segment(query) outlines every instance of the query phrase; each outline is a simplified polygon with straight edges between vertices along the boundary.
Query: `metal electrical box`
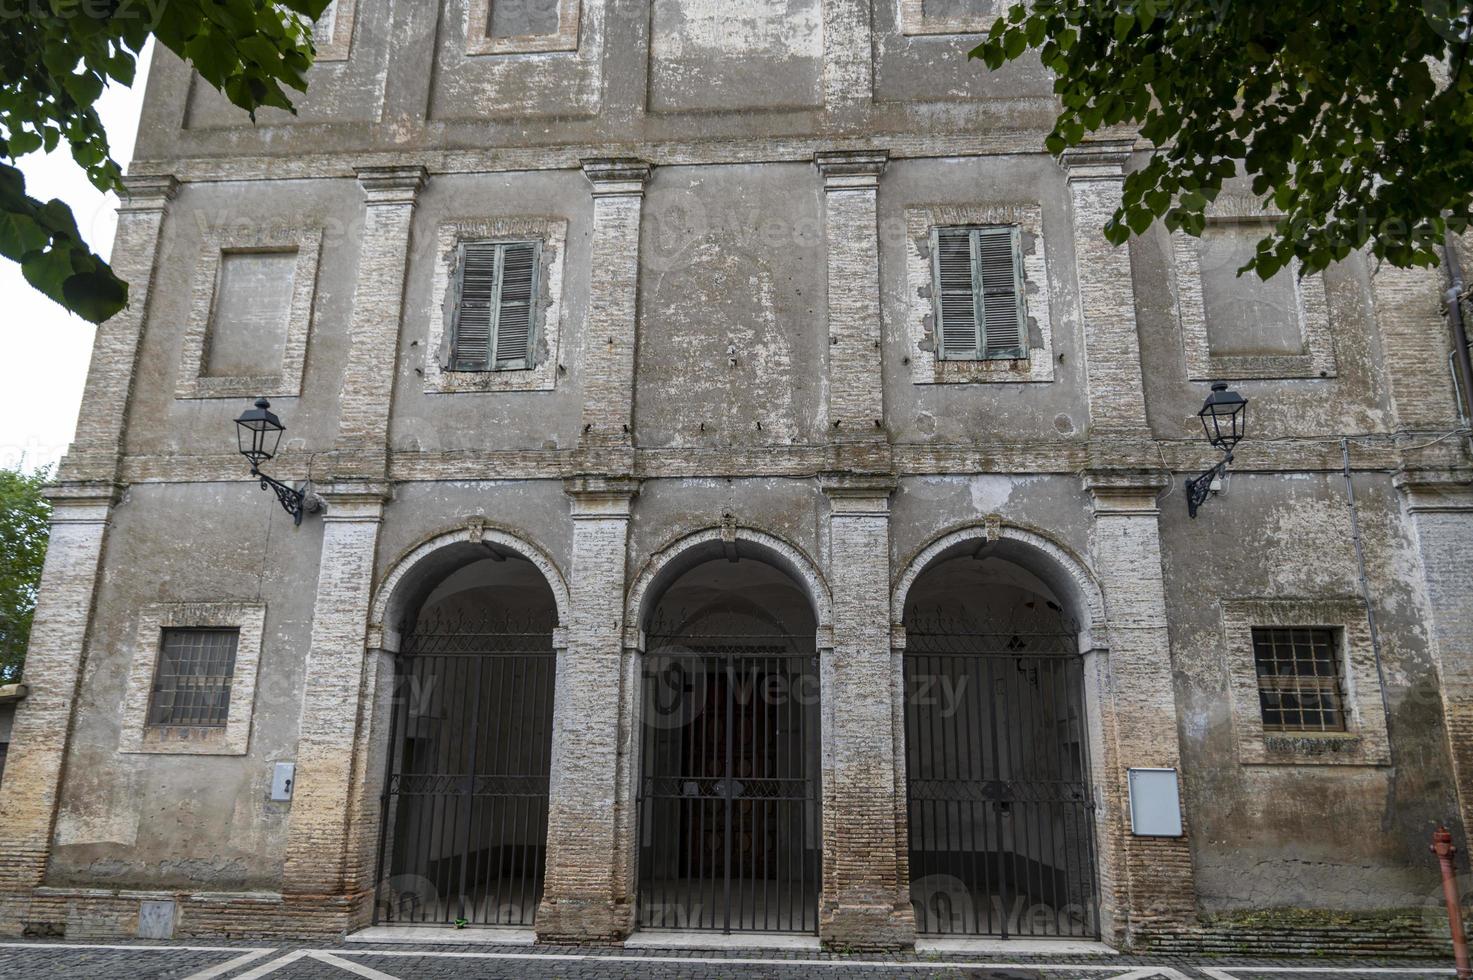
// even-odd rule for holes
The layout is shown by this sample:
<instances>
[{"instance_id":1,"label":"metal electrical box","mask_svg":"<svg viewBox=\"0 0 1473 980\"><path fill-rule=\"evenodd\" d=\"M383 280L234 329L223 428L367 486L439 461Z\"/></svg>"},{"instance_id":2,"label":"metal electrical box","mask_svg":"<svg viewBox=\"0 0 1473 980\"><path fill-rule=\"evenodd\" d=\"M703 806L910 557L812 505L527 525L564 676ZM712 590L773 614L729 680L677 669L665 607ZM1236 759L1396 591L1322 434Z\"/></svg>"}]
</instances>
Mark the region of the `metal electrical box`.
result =
<instances>
[{"instance_id":1,"label":"metal electrical box","mask_svg":"<svg viewBox=\"0 0 1473 980\"><path fill-rule=\"evenodd\" d=\"M1137 836L1179 837L1183 835L1178 774L1176 769L1134 769L1129 769L1129 787L1132 833Z\"/></svg>"},{"instance_id":2,"label":"metal electrical box","mask_svg":"<svg viewBox=\"0 0 1473 980\"><path fill-rule=\"evenodd\" d=\"M290 762L280 762L275 764L270 794L270 800L275 801L291 801L293 794L295 771L295 764Z\"/></svg>"}]
</instances>

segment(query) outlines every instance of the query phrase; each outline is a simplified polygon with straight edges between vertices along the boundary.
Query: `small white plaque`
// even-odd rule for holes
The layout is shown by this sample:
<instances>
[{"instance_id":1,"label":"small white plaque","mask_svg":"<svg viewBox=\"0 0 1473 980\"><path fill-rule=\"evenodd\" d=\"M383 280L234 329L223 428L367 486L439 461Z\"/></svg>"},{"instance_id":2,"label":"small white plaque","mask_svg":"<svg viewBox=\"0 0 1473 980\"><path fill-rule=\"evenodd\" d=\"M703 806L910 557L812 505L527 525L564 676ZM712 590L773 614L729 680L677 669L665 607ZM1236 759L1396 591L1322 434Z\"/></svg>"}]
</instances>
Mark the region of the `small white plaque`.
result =
<instances>
[{"instance_id":1,"label":"small white plaque","mask_svg":"<svg viewBox=\"0 0 1473 980\"><path fill-rule=\"evenodd\" d=\"M272 781L270 799L274 801L291 801L293 794L295 770L294 762L280 762L275 764Z\"/></svg>"},{"instance_id":2,"label":"small white plaque","mask_svg":"<svg viewBox=\"0 0 1473 980\"><path fill-rule=\"evenodd\" d=\"M1176 769L1143 769L1131 768L1129 772L1129 786L1132 833L1137 836L1183 837L1178 774Z\"/></svg>"}]
</instances>

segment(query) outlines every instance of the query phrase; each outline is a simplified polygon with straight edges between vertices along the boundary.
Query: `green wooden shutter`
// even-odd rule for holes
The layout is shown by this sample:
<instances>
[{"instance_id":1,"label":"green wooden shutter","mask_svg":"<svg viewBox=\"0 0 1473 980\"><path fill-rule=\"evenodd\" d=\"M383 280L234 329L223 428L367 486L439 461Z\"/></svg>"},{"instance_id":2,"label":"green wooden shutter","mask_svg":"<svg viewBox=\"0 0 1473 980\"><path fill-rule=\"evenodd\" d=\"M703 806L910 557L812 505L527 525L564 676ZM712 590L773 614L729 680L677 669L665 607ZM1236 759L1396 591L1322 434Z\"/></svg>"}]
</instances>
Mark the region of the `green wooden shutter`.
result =
<instances>
[{"instance_id":1,"label":"green wooden shutter","mask_svg":"<svg viewBox=\"0 0 1473 980\"><path fill-rule=\"evenodd\" d=\"M459 371L514 370L531 368L540 250L538 242L493 243L480 242L461 245L451 369Z\"/></svg>"},{"instance_id":2,"label":"green wooden shutter","mask_svg":"<svg viewBox=\"0 0 1473 980\"><path fill-rule=\"evenodd\" d=\"M962 228L941 228L933 232L933 249L935 276L937 354L943 359L977 359L979 350L979 334L973 272L973 244L970 230Z\"/></svg>"},{"instance_id":3,"label":"green wooden shutter","mask_svg":"<svg viewBox=\"0 0 1473 980\"><path fill-rule=\"evenodd\" d=\"M490 243L468 243L461 246L459 277L460 287L451 360L453 369L459 371L483 371L488 369L492 335L493 303L495 297L499 247Z\"/></svg>"},{"instance_id":4,"label":"green wooden shutter","mask_svg":"<svg viewBox=\"0 0 1473 980\"><path fill-rule=\"evenodd\" d=\"M538 249L535 243L515 243L502 246L500 284L496 322L494 367L498 369L524 369L529 367L534 320L533 303L536 290Z\"/></svg>"},{"instance_id":5,"label":"green wooden shutter","mask_svg":"<svg viewBox=\"0 0 1473 980\"><path fill-rule=\"evenodd\" d=\"M1023 285L1020 229L1013 225L976 228L939 228L933 232L938 353L942 359L961 360L1028 357L1028 345Z\"/></svg>"},{"instance_id":6,"label":"green wooden shutter","mask_svg":"<svg viewBox=\"0 0 1473 980\"><path fill-rule=\"evenodd\" d=\"M981 296L983 335L981 346L983 356L989 358L1021 358L1027 356L1028 344L1023 299L1020 229L1015 226L976 229L973 233L976 242L978 290Z\"/></svg>"}]
</instances>

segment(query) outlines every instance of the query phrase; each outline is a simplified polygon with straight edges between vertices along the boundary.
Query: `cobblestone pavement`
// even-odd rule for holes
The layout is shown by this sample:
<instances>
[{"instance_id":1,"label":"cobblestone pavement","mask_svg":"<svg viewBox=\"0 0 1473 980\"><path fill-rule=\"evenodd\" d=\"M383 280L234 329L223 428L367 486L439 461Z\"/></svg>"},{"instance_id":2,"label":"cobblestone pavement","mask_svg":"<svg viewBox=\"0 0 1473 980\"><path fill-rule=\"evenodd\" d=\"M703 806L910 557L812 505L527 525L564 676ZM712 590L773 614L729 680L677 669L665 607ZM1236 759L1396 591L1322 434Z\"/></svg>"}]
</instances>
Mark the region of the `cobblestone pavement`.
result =
<instances>
[{"instance_id":1,"label":"cobblestone pavement","mask_svg":"<svg viewBox=\"0 0 1473 980\"><path fill-rule=\"evenodd\" d=\"M641 980L748 978L845 980L852 978L1019 980L1389 980L1441 980L1454 974L1449 964L1432 961L1310 960L1164 960L1124 956L892 955L852 955L707 951L653 951L494 947L249 944L142 944L0 943L0 977L23 980L136 978L143 980L347 980L355 976L369 980L536 980L540 978L627 978Z\"/></svg>"}]
</instances>

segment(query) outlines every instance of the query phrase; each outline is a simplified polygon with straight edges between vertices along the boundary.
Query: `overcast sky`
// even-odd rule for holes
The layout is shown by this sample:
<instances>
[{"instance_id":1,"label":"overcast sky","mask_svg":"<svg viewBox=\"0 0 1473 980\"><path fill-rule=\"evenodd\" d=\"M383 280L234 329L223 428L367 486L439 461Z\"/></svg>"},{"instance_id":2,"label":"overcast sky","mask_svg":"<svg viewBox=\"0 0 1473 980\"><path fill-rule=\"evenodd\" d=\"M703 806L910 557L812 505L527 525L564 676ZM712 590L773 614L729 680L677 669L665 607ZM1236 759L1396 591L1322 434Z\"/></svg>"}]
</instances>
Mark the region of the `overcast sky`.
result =
<instances>
[{"instance_id":1,"label":"overcast sky","mask_svg":"<svg viewBox=\"0 0 1473 980\"><path fill-rule=\"evenodd\" d=\"M0 257L0 391L0 468L21 465L28 470L56 462L65 452L73 436L95 328L34 291L24 279L17 264ZM64 148L51 155L34 154L22 159L29 194L42 200L60 198L72 208L80 229L95 252L109 256L115 227L115 196L98 194ZM109 87L98 106L116 159L126 164L132 157L142 93L152 41L141 59L135 88Z\"/></svg>"}]
</instances>

